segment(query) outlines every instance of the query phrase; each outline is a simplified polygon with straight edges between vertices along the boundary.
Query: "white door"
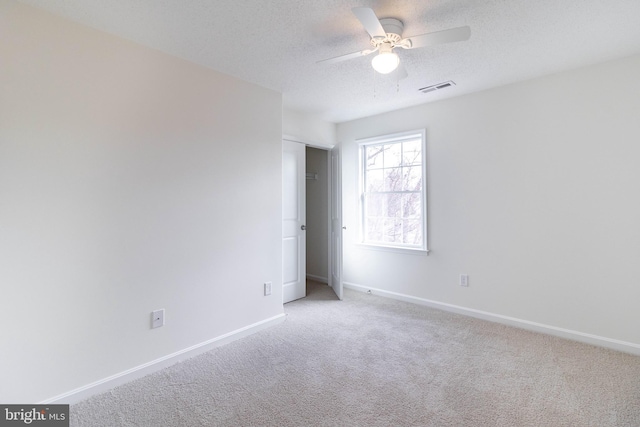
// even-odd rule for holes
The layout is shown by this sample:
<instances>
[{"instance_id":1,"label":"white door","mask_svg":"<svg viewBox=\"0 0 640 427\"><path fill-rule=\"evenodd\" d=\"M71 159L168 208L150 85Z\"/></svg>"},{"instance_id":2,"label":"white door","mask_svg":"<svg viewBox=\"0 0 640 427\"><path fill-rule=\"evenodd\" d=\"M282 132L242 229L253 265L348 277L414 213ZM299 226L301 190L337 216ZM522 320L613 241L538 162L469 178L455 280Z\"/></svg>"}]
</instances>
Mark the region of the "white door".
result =
<instances>
[{"instance_id":1,"label":"white door","mask_svg":"<svg viewBox=\"0 0 640 427\"><path fill-rule=\"evenodd\" d=\"M283 220L282 227L283 283L283 302L286 303L306 296L306 249L305 226L306 215L305 198L306 189L305 184L305 144L283 140L283 175L282 216Z\"/></svg>"},{"instance_id":2,"label":"white door","mask_svg":"<svg viewBox=\"0 0 640 427\"><path fill-rule=\"evenodd\" d=\"M342 221L341 192L341 175L340 148L337 144L331 151L331 234L330 251L331 277L330 279L332 288L341 301L343 298L342 267L342 234L343 230Z\"/></svg>"}]
</instances>

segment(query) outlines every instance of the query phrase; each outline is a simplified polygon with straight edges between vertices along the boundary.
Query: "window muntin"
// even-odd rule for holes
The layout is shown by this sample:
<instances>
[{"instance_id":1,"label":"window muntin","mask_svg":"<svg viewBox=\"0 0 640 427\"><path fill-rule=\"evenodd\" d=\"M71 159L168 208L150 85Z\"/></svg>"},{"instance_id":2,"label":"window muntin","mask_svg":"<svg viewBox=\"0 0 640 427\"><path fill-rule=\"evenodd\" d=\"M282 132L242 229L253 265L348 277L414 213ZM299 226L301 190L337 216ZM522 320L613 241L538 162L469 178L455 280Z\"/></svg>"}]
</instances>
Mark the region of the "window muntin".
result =
<instances>
[{"instance_id":1,"label":"window muntin","mask_svg":"<svg viewBox=\"0 0 640 427\"><path fill-rule=\"evenodd\" d=\"M360 142L361 166L361 242L368 245L422 250L426 250L426 233L425 154L424 131L420 131L365 140Z\"/></svg>"}]
</instances>

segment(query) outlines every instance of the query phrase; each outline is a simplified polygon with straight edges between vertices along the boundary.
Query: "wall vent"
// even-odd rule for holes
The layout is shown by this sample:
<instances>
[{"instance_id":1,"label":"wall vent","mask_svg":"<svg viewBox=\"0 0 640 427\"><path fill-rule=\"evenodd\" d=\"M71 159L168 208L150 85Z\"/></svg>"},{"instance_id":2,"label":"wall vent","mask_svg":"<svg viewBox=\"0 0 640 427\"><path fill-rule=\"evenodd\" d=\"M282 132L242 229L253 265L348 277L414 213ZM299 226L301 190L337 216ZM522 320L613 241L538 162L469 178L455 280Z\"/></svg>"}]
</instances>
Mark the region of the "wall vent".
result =
<instances>
[{"instance_id":1,"label":"wall vent","mask_svg":"<svg viewBox=\"0 0 640 427\"><path fill-rule=\"evenodd\" d=\"M421 92L426 94L427 93L442 89L453 86L455 86L455 82L451 81L448 81L444 82L417 89Z\"/></svg>"}]
</instances>

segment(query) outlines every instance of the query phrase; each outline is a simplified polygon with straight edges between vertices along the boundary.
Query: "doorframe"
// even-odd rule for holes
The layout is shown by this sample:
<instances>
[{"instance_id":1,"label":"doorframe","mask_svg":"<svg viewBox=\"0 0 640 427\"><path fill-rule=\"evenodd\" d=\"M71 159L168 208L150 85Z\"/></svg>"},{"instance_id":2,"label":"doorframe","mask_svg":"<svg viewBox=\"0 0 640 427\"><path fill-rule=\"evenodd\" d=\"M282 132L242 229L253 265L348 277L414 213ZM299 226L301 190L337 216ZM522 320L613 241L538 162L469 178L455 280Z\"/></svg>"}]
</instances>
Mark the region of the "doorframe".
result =
<instances>
[{"instance_id":1,"label":"doorframe","mask_svg":"<svg viewBox=\"0 0 640 427\"><path fill-rule=\"evenodd\" d=\"M332 176L331 151L332 147L328 149L324 148L326 156L327 164L327 211L326 215L327 227L327 273L326 271L328 285L333 288L332 271L333 253L331 241L331 233L332 231L331 226L332 221L331 217L332 209Z\"/></svg>"},{"instance_id":2,"label":"doorframe","mask_svg":"<svg viewBox=\"0 0 640 427\"><path fill-rule=\"evenodd\" d=\"M322 150L326 152L327 156L327 183L328 200L327 207L327 271L327 276L328 285L334 288L334 284L332 282L332 266L333 252L331 243L332 209L332 181L331 170L332 166L331 151L338 144L324 144L299 138L295 136L283 134L281 139L284 140L304 144L304 146Z\"/></svg>"}]
</instances>

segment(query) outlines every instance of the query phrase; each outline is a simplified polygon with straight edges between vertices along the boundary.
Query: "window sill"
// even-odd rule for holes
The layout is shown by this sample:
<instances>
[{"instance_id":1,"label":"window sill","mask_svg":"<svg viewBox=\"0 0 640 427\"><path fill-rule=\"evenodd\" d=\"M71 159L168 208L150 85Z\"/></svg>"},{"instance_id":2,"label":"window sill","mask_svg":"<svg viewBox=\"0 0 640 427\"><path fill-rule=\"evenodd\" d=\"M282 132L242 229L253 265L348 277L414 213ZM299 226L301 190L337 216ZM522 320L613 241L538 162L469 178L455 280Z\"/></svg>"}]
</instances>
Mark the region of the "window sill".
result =
<instances>
[{"instance_id":1,"label":"window sill","mask_svg":"<svg viewBox=\"0 0 640 427\"><path fill-rule=\"evenodd\" d=\"M431 251L427 249L415 248L398 247L390 246L376 245L364 243L356 243L355 245L360 248L363 249L376 251L389 252L404 254L423 256L428 256Z\"/></svg>"}]
</instances>

